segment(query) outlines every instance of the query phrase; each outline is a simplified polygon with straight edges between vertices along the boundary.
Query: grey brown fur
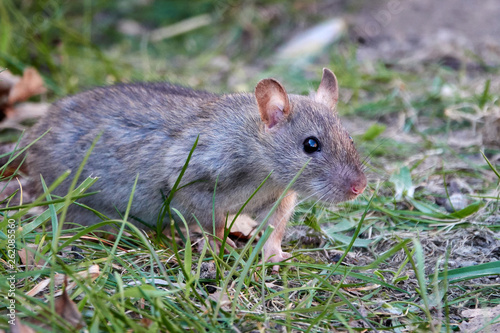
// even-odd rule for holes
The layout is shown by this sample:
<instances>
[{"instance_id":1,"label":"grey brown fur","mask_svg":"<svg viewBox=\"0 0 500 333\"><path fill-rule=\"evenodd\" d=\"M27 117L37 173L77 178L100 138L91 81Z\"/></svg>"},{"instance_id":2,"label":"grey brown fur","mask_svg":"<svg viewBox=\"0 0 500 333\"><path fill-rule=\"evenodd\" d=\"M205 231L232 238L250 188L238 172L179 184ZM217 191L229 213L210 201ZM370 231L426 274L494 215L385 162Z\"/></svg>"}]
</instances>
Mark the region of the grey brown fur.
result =
<instances>
[{"instance_id":1,"label":"grey brown fur","mask_svg":"<svg viewBox=\"0 0 500 333\"><path fill-rule=\"evenodd\" d=\"M267 175L273 170L271 177L243 212L260 220L265 216L287 185L305 163L310 159L309 164L269 222L277 228L264 247L265 258L274 263L289 257L281 251L281 241L286 223L292 214L296 201L296 194L331 202L350 200L363 191L366 183L356 150L348 134L341 124L334 109L338 96L338 87L333 73L325 69L322 82L316 98L287 94L277 81L269 79L260 82L254 94L239 94L219 95L163 83L124 84L99 88L64 98L54 104L49 112L33 129L29 139L34 139L50 128L50 132L30 149L27 161L31 176L39 186L39 173L50 184L67 169L76 170L97 134L103 133L84 168L81 180L91 175L101 178L91 189L101 193L79 200L83 203L113 218L119 218L116 210L124 212L136 176L140 175L134 198L131 214L155 226L162 202L161 193L168 194L176 180L198 135L199 142L181 184L199 181L178 191L172 203L192 223L194 214L208 232L212 232L212 199L215 183L218 176L215 206L215 222L216 236L222 237L226 214L235 214ZM70 209L67 220L87 225L100 221L92 212L75 206ZM312 136L318 138L322 145L321 151L310 154L304 152L303 141ZM60 185L54 193L65 196L69 181Z\"/></svg>"}]
</instances>

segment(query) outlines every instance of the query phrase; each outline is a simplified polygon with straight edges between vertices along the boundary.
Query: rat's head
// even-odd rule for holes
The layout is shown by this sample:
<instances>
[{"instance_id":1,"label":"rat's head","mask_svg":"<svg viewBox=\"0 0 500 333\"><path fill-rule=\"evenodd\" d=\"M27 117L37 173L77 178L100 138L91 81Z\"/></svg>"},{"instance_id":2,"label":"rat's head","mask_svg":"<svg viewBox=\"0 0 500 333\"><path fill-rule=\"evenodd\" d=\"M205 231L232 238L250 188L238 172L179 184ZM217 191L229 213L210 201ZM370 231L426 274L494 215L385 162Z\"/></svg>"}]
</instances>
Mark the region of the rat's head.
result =
<instances>
[{"instance_id":1,"label":"rat's head","mask_svg":"<svg viewBox=\"0 0 500 333\"><path fill-rule=\"evenodd\" d=\"M282 85L274 79L266 79L259 82L256 87L255 94L264 128L263 137L266 159L274 170L273 177L277 181L289 182L306 162L310 160L307 166L292 188L304 196L331 202L338 202L353 199L364 191L367 181L362 171L360 161L352 139L347 131L342 127L336 111L336 106L338 98L338 86L336 77L331 71L325 68L323 72L323 77L317 92L313 98L304 96L288 95Z\"/></svg>"}]
</instances>

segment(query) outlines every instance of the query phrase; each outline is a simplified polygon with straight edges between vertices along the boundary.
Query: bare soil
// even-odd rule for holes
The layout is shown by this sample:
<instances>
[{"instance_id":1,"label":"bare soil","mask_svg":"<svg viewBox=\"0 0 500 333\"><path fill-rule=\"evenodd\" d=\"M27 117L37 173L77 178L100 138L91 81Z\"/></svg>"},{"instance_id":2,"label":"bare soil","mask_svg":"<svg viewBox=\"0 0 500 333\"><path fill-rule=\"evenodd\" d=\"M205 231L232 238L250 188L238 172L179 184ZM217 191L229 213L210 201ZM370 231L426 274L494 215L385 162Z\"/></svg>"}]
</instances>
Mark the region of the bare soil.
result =
<instances>
[{"instance_id":1,"label":"bare soil","mask_svg":"<svg viewBox=\"0 0 500 333\"><path fill-rule=\"evenodd\" d=\"M352 17L352 25L351 34L361 45L358 53L360 60L369 60L382 59L386 61L413 63L423 61L437 60L446 63L452 67L458 67L464 62L475 62L483 66L500 66L500 2L496 0L410 0L406 1L398 0L387 0L385 1L373 1L368 4L364 4L360 11Z\"/></svg>"}]
</instances>

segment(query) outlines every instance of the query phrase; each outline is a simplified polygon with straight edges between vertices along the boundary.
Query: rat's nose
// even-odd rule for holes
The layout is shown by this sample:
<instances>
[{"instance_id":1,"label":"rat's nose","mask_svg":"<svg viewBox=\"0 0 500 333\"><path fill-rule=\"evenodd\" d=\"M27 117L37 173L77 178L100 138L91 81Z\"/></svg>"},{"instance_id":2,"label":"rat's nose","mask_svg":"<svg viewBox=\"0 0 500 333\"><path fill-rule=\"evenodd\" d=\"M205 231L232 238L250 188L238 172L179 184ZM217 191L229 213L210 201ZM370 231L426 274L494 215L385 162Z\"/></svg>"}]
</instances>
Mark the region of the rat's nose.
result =
<instances>
[{"instance_id":1,"label":"rat's nose","mask_svg":"<svg viewBox=\"0 0 500 333\"><path fill-rule=\"evenodd\" d=\"M366 176L363 174L361 174L356 180L352 182L350 188L352 193L357 196L363 192L367 184Z\"/></svg>"},{"instance_id":2,"label":"rat's nose","mask_svg":"<svg viewBox=\"0 0 500 333\"><path fill-rule=\"evenodd\" d=\"M351 188L352 193L356 195L357 195L361 194L364 190L365 187L361 187L356 185L352 185Z\"/></svg>"}]
</instances>

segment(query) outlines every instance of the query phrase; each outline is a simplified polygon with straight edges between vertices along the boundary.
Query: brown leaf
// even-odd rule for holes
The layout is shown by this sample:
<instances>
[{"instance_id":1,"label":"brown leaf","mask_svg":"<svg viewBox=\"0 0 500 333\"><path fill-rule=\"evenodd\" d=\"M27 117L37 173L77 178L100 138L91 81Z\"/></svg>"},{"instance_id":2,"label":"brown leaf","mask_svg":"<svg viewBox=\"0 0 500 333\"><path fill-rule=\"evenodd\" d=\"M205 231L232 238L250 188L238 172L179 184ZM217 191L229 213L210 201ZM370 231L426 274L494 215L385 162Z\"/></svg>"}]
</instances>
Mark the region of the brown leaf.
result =
<instances>
[{"instance_id":1,"label":"brown leaf","mask_svg":"<svg viewBox=\"0 0 500 333\"><path fill-rule=\"evenodd\" d=\"M94 264L93 266L89 267L87 271L81 271L76 274L83 279L90 278L94 280L100 275L99 266ZM45 279L39 283L34 287L26 294L29 296L35 296L49 285L51 279ZM56 274L54 277L54 285L57 286L63 284L65 280L65 274ZM71 282L67 287L67 289L71 289L76 286L76 282Z\"/></svg>"},{"instance_id":2,"label":"brown leaf","mask_svg":"<svg viewBox=\"0 0 500 333\"><path fill-rule=\"evenodd\" d=\"M254 233L256 228L258 227L259 223L254 220L250 217L246 215L239 215L234 224L230 232L233 235L239 238L245 239L249 239ZM229 227L233 220L235 215L230 215L228 219L227 227Z\"/></svg>"},{"instance_id":3,"label":"brown leaf","mask_svg":"<svg viewBox=\"0 0 500 333\"><path fill-rule=\"evenodd\" d=\"M63 294L59 297L55 299L55 312L68 322L71 326L75 327L75 331L76 330L84 326L84 323L82 319L82 316L78 309L76 304L70 299L66 291L66 286L63 290ZM65 287L67 282L67 278L65 281Z\"/></svg>"},{"instance_id":4,"label":"brown leaf","mask_svg":"<svg viewBox=\"0 0 500 333\"><path fill-rule=\"evenodd\" d=\"M24 102L25 103L20 103L13 106L9 105L5 106L4 111L5 116L8 118L0 123L0 128L13 128L22 130L26 128L22 123L27 120L40 118L48 111L50 104L41 102L42 103Z\"/></svg>"},{"instance_id":5,"label":"brown leaf","mask_svg":"<svg viewBox=\"0 0 500 333\"><path fill-rule=\"evenodd\" d=\"M35 262L36 250L38 249L38 245L34 244L29 244L26 246L32 250L26 250L28 249L24 248L18 251L18 254L21 261L23 265L30 267L37 266L42 266L45 262L43 259L39 258Z\"/></svg>"},{"instance_id":6,"label":"brown leaf","mask_svg":"<svg viewBox=\"0 0 500 333\"><path fill-rule=\"evenodd\" d=\"M9 93L8 100L8 104L12 105L17 102L21 102L26 100L33 96L47 92L42 78L35 68L30 67L25 69L22 78L18 82L14 84Z\"/></svg>"},{"instance_id":7,"label":"brown leaf","mask_svg":"<svg viewBox=\"0 0 500 333\"><path fill-rule=\"evenodd\" d=\"M66 322L65 324L74 328L72 331L76 331L85 326L82 316L76 305L69 297L67 293L67 278L64 276L64 286L61 296L54 298L55 312ZM50 323L47 323L45 318L52 316L43 309L41 315L40 313L33 317L27 319L28 322L38 327L39 330L50 330ZM12 332L30 333L35 331L16 320L16 324L15 324L17 331L14 331L13 326L11 326Z\"/></svg>"},{"instance_id":8,"label":"brown leaf","mask_svg":"<svg viewBox=\"0 0 500 333\"><path fill-rule=\"evenodd\" d=\"M44 114L48 108L48 104L44 103L39 103L39 105L34 103L15 105L16 103L25 101L31 97L46 92L43 80L35 68L26 68L22 77L14 75L8 70L0 72L0 111L2 111L6 118L2 123L2 128L14 128L23 130L23 126L20 124L23 120L31 118L37 118ZM10 119L15 119L14 123L5 123Z\"/></svg>"},{"instance_id":9,"label":"brown leaf","mask_svg":"<svg viewBox=\"0 0 500 333\"><path fill-rule=\"evenodd\" d=\"M148 328L155 322L149 318L143 318L140 320L140 324L144 327Z\"/></svg>"}]
</instances>

